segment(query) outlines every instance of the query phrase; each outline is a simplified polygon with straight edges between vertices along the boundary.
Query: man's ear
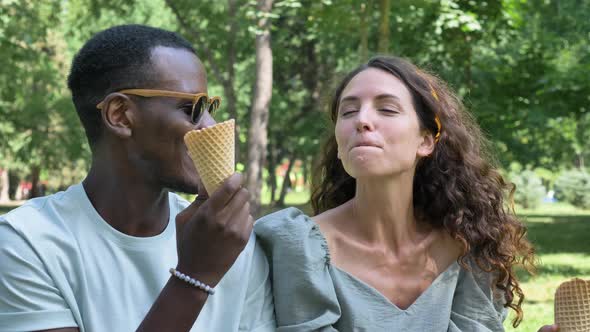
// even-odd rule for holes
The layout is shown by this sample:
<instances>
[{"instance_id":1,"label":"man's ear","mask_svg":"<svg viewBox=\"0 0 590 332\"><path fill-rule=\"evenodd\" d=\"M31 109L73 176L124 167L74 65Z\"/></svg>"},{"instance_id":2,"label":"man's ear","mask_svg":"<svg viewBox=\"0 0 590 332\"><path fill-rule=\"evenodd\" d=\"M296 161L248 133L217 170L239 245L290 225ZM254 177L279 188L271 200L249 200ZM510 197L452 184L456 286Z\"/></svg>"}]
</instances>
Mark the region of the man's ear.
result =
<instances>
[{"instance_id":1,"label":"man's ear","mask_svg":"<svg viewBox=\"0 0 590 332\"><path fill-rule=\"evenodd\" d=\"M425 132L422 137L422 141L418 148L417 153L419 157L426 157L430 155L434 150L436 143L435 139L432 133L428 132Z\"/></svg>"},{"instance_id":2,"label":"man's ear","mask_svg":"<svg viewBox=\"0 0 590 332\"><path fill-rule=\"evenodd\" d=\"M115 135L122 138L127 138L131 136L132 132L133 117L130 108L133 104L129 98L126 95L118 93L111 93L104 99L104 103L101 112L103 123L106 129Z\"/></svg>"}]
</instances>

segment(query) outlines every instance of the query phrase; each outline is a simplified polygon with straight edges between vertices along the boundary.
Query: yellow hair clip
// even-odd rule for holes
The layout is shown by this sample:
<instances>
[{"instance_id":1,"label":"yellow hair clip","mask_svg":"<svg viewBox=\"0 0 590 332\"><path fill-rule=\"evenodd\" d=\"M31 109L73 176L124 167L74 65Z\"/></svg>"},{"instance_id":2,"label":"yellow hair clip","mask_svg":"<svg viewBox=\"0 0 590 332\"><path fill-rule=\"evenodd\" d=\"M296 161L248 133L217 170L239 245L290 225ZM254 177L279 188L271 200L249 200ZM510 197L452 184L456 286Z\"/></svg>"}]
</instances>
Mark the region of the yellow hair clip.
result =
<instances>
[{"instance_id":1,"label":"yellow hair clip","mask_svg":"<svg viewBox=\"0 0 590 332\"><path fill-rule=\"evenodd\" d=\"M437 132L435 136L435 142L438 142L441 132L442 127L441 124L439 117L435 113L435 117L434 120L437 126ZM430 90L432 95L437 102L441 102L440 101L436 92L433 88L429 81L428 83L430 87Z\"/></svg>"},{"instance_id":2,"label":"yellow hair clip","mask_svg":"<svg viewBox=\"0 0 590 332\"><path fill-rule=\"evenodd\" d=\"M441 131L441 124L439 119L437 115L436 114L434 119L437 126L437 132L435 136L435 142L439 142L438 141L440 137Z\"/></svg>"},{"instance_id":3,"label":"yellow hair clip","mask_svg":"<svg viewBox=\"0 0 590 332\"><path fill-rule=\"evenodd\" d=\"M435 142L438 142L442 130L442 126L439 118L437 114L435 112L434 116L434 120L437 126L437 132L435 136ZM424 79L427 83L430 89L431 94L436 101L436 102L440 102L440 100L436 92L432 86L429 80L427 79L417 70L416 73Z\"/></svg>"}]
</instances>

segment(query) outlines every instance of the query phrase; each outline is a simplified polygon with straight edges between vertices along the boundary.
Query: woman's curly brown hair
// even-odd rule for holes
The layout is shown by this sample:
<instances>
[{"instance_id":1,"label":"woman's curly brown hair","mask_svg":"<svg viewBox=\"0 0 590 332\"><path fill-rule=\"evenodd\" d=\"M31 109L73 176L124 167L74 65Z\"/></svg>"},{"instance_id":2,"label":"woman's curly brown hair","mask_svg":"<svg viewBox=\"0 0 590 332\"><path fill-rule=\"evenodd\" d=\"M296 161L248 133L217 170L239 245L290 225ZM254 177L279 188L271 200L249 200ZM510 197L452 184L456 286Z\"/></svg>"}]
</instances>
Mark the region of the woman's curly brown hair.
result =
<instances>
[{"instance_id":1,"label":"woman's curly brown hair","mask_svg":"<svg viewBox=\"0 0 590 332\"><path fill-rule=\"evenodd\" d=\"M434 117L440 120L442 130L432 155L419 161L414 178L413 195L414 208L416 216L436 227L446 229L454 238L463 243L465 250L459 261L464 268L468 268L466 261L470 258L484 271L493 273L495 289L504 294L505 306L515 310L516 316L512 323L516 328L523 318L522 304L524 295L516 276L514 266L521 265L530 273L534 268L534 250L526 238L526 227L515 217L513 208L508 208L505 203L506 193L511 203L515 186L505 181L501 175L493 166L491 155L487 151L487 143L478 126L455 94L451 92L444 82L400 58L380 56L370 60L347 75L338 86L330 105L330 117L334 126L342 92L355 75L368 68L375 68L388 72L401 80L410 91L421 128L435 134L439 131ZM333 131L325 144L322 159L314 173L312 196L311 200L315 215L336 207L355 197L356 180L346 173L341 162L337 157L337 145Z\"/></svg>"}]
</instances>

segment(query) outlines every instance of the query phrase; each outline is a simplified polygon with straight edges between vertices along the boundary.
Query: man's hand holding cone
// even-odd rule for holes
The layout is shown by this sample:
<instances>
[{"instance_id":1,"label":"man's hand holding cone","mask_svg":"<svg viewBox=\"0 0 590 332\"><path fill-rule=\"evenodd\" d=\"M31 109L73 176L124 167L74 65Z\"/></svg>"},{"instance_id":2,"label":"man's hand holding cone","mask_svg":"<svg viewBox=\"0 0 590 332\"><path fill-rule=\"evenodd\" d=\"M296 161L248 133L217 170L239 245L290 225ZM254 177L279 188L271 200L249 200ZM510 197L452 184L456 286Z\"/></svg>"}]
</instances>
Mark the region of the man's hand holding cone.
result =
<instances>
[{"instance_id":1,"label":"man's hand holding cone","mask_svg":"<svg viewBox=\"0 0 590 332\"><path fill-rule=\"evenodd\" d=\"M213 287L217 284L233 264L248 242L252 232L253 222L249 207L250 194L242 185L242 175L235 174L234 145L234 119L210 127L192 131L185 135L185 142L207 192L201 191L195 201L176 217L178 252L179 257L177 270Z\"/></svg>"}]
</instances>

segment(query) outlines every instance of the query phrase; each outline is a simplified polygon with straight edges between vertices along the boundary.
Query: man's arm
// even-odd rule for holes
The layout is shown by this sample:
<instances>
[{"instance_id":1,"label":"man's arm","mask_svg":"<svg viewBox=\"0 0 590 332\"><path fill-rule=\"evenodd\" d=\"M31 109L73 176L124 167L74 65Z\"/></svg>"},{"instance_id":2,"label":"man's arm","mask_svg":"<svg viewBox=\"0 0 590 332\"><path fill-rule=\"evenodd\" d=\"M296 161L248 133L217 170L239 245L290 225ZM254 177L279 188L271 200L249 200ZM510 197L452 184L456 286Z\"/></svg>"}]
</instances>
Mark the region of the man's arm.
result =
<instances>
[{"instance_id":1,"label":"man's arm","mask_svg":"<svg viewBox=\"0 0 590 332\"><path fill-rule=\"evenodd\" d=\"M171 277L154 304L146 317L138 329L138 331L189 331L193 325L207 298L207 293L189 284L174 277Z\"/></svg>"},{"instance_id":2,"label":"man's arm","mask_svg":"<svg viewBox=\"0 0 590 332\"><path fill-rule=\"evenodd\" d=\"M239 174L235 174L222 184L220 188L208 199L206 193L201 193L195 201L177 216L176 221L178 254L179 258L177 270L214 288L233 264L248 242L252 232L253 222L249 209L249 203L250 193L241 187L242 178ZM145 332L152 331L189 331L197 318L208 297L207 293L175 277L171 277L137 331Z\"/></svg>"}]
</instances>

